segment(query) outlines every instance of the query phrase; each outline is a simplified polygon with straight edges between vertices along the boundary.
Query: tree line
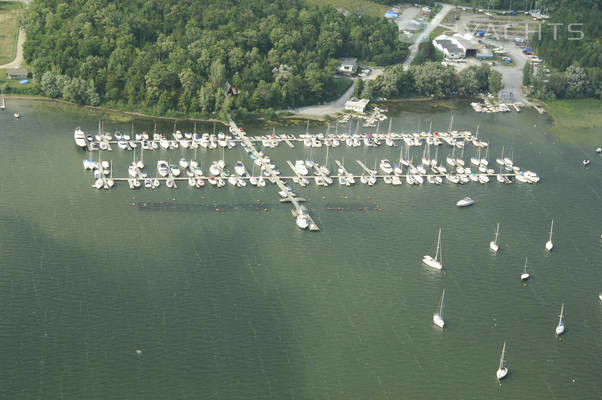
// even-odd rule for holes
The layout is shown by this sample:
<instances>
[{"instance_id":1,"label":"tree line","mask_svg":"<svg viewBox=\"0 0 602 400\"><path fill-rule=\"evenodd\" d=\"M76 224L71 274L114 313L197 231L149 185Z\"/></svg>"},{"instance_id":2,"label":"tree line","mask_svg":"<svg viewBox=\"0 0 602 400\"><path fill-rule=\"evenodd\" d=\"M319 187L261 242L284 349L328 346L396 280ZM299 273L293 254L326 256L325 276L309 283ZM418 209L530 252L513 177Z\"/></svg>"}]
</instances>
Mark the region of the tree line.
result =
<instances>
[{"instance_id":1,"label":"tree line","mask_svg":"<svg viewBox=\"0 0 602 400\"><path fill-rule=\"evenodd\" d=\"M208 115L236 110L251 111L288 108L329 100L340 86L334 78L339 57L351 57L378 65L387 65L402 61L408 53L407 46L399 41L397 27L382 18L351 15L346 16L329 6L320 8L307 5L301 0L93 0L84 1L38 0L30 4L26 17L27 40L24 47L24 58L40 78L41 94L86 104L101 104L124 109L143 109L162 114L179 112L189 115ZM226 81L234 90L235 96L225 96Z\"/></svg>"},{"instance_id":2,"label":"tree line","mask_svg":"<svg viewBox=\"0 0 602 400\"><path fill-rule=\"evenodd\" d=\"M533 85L532 91L535 96L543 99L548 98L569 98L594 97L602 99L602 57L601 30L600 21L602 17L600 0L583 0L579 1L565 0L559 0L557 6L551 16L549 22L560 25L555 26L548 24L543 25L541 38L535 36L532 43L537 53L554 71L548 76L539 68L535 76L528 66L525 75L526 83ZM579 30L583 35L569 31L569 24L576 23L583 25L573 26L572 30Z\"/></svg>"},{"instance_id":3,"label":"tree line","mask_svg":"<svg viewBox=\"0 0 602 400\"><path fill-rule=\"evenodd\" d=\"M383 74L377 77L374 81L356 85L356 95L366 98L375 97L408 97L412 96L439 97L468 96L487 93L497 94L502 87L501 74L485 64L477 66L471 66L458 73L451 66L445 66L438 62L426 62L420 65L412 65L406 72L401 64L386 68Z\"/></svg>"}]
</instances>

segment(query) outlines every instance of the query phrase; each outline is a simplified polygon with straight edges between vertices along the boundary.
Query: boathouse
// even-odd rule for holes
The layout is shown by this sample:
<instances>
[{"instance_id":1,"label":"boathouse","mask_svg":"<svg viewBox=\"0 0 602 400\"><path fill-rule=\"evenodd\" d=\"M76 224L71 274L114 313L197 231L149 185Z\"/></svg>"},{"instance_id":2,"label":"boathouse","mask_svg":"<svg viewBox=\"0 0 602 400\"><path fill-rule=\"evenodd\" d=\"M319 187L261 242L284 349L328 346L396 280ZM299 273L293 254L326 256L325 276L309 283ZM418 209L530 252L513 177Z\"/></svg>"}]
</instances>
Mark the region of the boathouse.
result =
<instances>
[{"instance_id":1,"label":"boathouse","mask_svg":"<svg viewBox=\"0 0 602 400\"><path fill-rule=\"evenodd\" d=\"M9 79L16 80L20 80L27 79L28 71L26 68L22 68L18 67L20 68L6 68L8 80Z\"/></svg>"},{"instance_id":2,"label":"boathouse","mask_svg":"<svg viewBox=\"0 0 602 400\"><path fill-rule=\"evenodd\" d=\"M363 113L370 100L368 99L360 99L353 97L345 103L345 109L348 110L354 111L359 113Z\"/></svg>"}]
</instances>

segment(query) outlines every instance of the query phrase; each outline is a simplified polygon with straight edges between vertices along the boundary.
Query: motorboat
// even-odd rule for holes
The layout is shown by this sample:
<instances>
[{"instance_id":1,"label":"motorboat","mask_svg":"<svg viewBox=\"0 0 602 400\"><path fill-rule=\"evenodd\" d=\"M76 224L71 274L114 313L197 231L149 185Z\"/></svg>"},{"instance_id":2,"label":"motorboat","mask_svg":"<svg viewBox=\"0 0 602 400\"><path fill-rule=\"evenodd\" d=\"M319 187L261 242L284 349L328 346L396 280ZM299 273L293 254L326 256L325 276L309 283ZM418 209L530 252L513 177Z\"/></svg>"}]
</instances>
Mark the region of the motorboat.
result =
<instances>
[{"instance_id":1,"label":"motorboat","mask_svg":"<svg viewBox=\"0 0 602 400\"><path fill-rule=\"evenodd\" d=\"M302 160L297 160L295 164L295 168L299 174L304 176L308 174L308 172L307 168L305 164Z\"/></svg>"},{"instance_id":2,"label":"motorboat","mask_svg":"<svg viewBox=\"0 0 602 400\"><path fill-rule=\"evenodd\" d=\"M77 127L74 132L74 137L75 145L83 149L87 147L86 137L84 132L78 127Z\"/></svg>"},{"instance_id":3,"label":"motorboat","mask_svg":"<svg viewBox=\"0 0 602 400\"><path fill-rule=\"evenodd\" d=\"M245 176L246 174L246 169L244 165L241 161L237 161L235 165L235 172L240 176Z\"/></svg>"},{"instance_id":4,"label":"motorboat","mask_svg":"<svg viewBox=\"0 0 602 400\"><path fill-rule=\"evenodd\" d=\"M181 172L177 165L173 164L175 165L170 165L170 171L172 175L176 177L180 175Z\"/></svg>"},{"instance_id":5,"label":"motorboat","mask_svg":"<svg viewBox=\"0 0 602 400\"><path fill-rule=\"evenodd\" d=\"M457 202L456 205L459 207L465 207L474 204L474 200L469 197L465 197Z\"/></svg>"},{"instance_id":6,"label":"motorboat","mask_svg":"<svg viewBox=\"0 0 602 400\"><path fill-rule=\"evenodd\" d=\"M380 169L386 174L390 174L392 171L393 173L393 168L391 165L390 161L388 159L384 159L380 161Z\"/></svg>"},{"instance_id":7,"label":"motorboat","mask_svg":"<svg viewBox=\"0 0 602 400\"><path fill-rule=\"evenodd\" d=\"M439 230L435 257L433 257L429 255L425 255L422 260L424 264L435 269L440 270L442 269L442 263L441 242L440 244L441 238L441 227Z\"/></svg>"},{"instance_id":8,"label":"motorboat","mask_svg":"<svg viewBox=\"0 0 602 400\"><path fill-rule=\"evenodd\" d=\"M590 160L588 159L584 159L582 162L583 166L586 166L590 164Z\"/></svg>"},{"instance_id":9,"label":"motorboat","mask_svg":"<svg viewBox=\"0 0 602 400\"><path fill-rule=\"evenodd\" d=\"M296 223L299 228L304 229L308 228L309 224L308 220L306 216L302 214L303 215L298 215L296 218Z\"/></svg>"},{"instance_id":10,"label":"motorboat","mask_svg":"<svg viewBox=\"0 0 602 400\"><path fill-rule=\"evenodd\" d=\"M157 170L160 176L165 177L169 174L169 165L166 161L160 160L157 163Z\"/></svg>"}]
</instances>

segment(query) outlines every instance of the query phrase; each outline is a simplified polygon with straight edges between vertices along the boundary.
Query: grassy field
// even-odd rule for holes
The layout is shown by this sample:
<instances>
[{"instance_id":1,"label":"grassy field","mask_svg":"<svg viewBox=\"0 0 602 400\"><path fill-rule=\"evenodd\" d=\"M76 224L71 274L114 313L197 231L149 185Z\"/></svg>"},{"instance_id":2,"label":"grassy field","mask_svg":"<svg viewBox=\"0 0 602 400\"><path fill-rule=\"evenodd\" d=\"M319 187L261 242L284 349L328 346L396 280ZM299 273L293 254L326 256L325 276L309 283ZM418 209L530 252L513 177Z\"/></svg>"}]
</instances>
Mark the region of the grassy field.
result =
<instances>
[{"instance_id":1,"label":"grassy field","mask_svg":"<svg viewBox=\"0 0 602 400\"><path fill-rule=\"evenodd\" d=\"M602 145L602 136L600 132L602 128L602 113L599 112L602 107L602 101L595 99L579 99L577 100L556 100L546 102L546 109L548 113L552 118L554 122L549 129L559 140L576 145L583 145L598 146Z\"/></svg>"},{"instance_id":2,"label":"grassy field","mask_svg":"<svg viewBox=\"0 0 602 400\"><path fill-rule=\"evenodd\" d=\"M12 2L0 2L0 65L10 62L15 58L17 41L18 27L18 13L22 6L22 3Z\"/></svg>"},{"instance_id":3,"label":"grassy field","mask_svg":"<svg viewBox=\"0 0 602 400\"><path fill-rule=\"evenodd\" d=\"M321 6L328 4L337 9L344 10L354 13L358 9L362 15L379 16L383 17L386 10L390 8L385 5L376 3L368 0L305 0L309 4Z\"/></svg>"}]
</instances>

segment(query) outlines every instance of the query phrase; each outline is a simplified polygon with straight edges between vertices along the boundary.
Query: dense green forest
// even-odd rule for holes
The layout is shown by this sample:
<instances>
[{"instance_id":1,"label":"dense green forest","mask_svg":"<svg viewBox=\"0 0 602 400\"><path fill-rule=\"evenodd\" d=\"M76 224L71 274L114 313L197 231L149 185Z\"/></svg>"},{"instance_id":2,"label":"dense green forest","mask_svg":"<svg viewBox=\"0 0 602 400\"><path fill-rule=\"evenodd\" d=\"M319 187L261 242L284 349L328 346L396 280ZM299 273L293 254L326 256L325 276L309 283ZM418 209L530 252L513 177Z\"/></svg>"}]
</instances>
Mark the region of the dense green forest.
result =
<instances>
[{"instance_id":1,"label":"dense green forest","mask_svg":"<svg viewBox=\"0 0 602 400\"><path fill-rule=\"evenodd\" d=\"M375 79L375 81L364 84L356 88L357 94L362 97L368 98L373 97L408 97L417 95L421 96L434 97L470 96L489 92L497 94L502 87L501 74L487 65L471 66L458 73L452 67L444 66L439 62L426 62L420 65L412 65L406 72L401 64L386 68L383 74Z\"/></svg>"},{"instance_id":2,"label":"dense green forest","mask_svg":"<svg viewBox=\"0 0 602 400\"><path fill-rule=\"evenodd\" d=\"M382 65L400 62L407 54L407 48L398 39L397 27L381 18L351 15L345 16L331 7L311 7L299 0L35 0L29 7L26 18L27 39L23 55L40 80L40 89L43 94L84 104L99 104L126 109L144 110L162 114L210 115L235 110L252 111L293 107L331 99L339 86L333 77L338 64L336 57L355 57L362 61ZM224 96L224 88L228 81L237 92L237 96Z\"/></svg>"},{"instance_id":3,"label":"dense green forest","mask_svg":"<svg viewBox=\"0 0 602 400\"><path fill-rule=\"evenodd\" d=\"M548 22L563 24L556 27L556 38L554 32L554 27L548 24L543 26L541 39L536 35L532 43L538 54L547 64L556 70L548 77L539 70L534 76L530 69L524 74L526 80L533 85L532 92L534 96L541 98L570 98L593 97L602 98L602 66L601 23L602 18L601 7L602 0L559 0ZM581 25L572 27L572 31L582 31L584 34L569 32L568 25L576 23ZM570 40L576 38L580 40Z\"/></svg>"}]
</instances>

